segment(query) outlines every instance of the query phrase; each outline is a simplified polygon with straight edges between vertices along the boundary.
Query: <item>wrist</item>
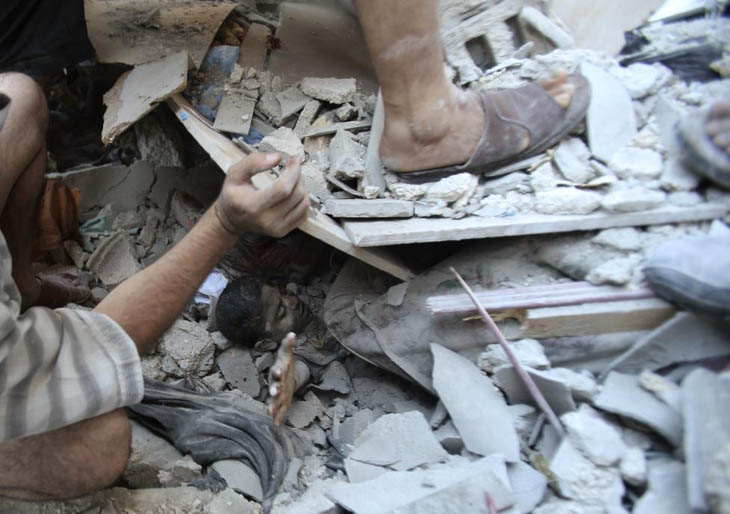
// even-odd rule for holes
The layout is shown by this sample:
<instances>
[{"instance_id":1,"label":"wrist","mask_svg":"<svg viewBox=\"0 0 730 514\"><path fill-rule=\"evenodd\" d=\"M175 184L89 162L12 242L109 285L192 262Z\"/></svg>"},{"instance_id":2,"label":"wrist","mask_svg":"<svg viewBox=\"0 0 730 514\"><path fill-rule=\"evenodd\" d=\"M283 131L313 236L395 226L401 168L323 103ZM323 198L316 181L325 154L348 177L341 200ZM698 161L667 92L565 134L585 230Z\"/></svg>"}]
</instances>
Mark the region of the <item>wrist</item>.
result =
<instances>
[{"instance_id":1,"label":"wrist","mask_svg":"<svg viewBox=\"0 0 730 514\"><path fill-rule=\"evenodd\" d=\"M233 245L240 235L239 233L233 230L230 223L220 211L220 207L216 201L208 211L204 217L208 219L208 223L218 239Z\"/></svg>"},{"instance_id":2,"label":"wrist","mask_svg":"<svg viewBox=\"0 0 730 514\"><path fill-rule=\"evenodd\" d=\"M232 236L238 237L241 234L234 227L222 211L219 200L216 200L213 204L211 209L212 209L216 223L221 230Z\"/></svg>"}]
</instances>

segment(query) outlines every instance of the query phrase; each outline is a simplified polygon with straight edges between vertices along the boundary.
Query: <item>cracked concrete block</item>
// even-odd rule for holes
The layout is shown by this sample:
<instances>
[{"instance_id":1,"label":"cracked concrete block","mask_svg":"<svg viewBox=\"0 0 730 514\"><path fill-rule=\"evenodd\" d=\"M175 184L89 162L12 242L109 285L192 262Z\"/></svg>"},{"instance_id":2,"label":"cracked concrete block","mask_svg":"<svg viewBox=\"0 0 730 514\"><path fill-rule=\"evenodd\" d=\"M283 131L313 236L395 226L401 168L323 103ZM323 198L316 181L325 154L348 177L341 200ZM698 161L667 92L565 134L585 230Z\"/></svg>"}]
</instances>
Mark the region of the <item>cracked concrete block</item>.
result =
<instances>
[{"instance_id":1,"label":"cracked concrete block","mask_svg":"<svg viewBox=\"0 0 730 514\"><path fill-rule=\"evenodd\" d=\"M542 473L522 461L507 464L507 472L511 486L517 502L520 512L527 513L533 512L544 496L547 490L547 477Z\"/></svg>"},{"instance_id":2,"label":"cracked concrete block","mask_svg":"<svg viewBox=\"0 0 730 514\"><path fill-rule=\"evenodd\" d=\"M221 372L229 384L252 397L258 396L260 389L258 376L258 372L254 363L249 349L233 346L218 356L217 361L218 366Z\"/></svg>"},{"instance_id":3,"label":"cracked concrete block","mask_svg":"<svg viewBox=\"0 0 730 514\"><path fill-rule=\"evenodd\" d=\"M330 142L329 151L330 173L340 180L359 179L363 177L364 172L366 148L355 141L351 133L339 129Z\"/></svg>"},{"instance_id":4,"label":"cracked concrete block","mask_svg":"<svg viewBox=\"0 0 730 514\"><path fill-rule=\"evenodd\" d=\"M553 159L558 169L565 179L576 183L583 184L591 180L595 175L595 171L590 164L591 152L580 138L570 138L562 141L555 150L553 155Z\"/></svg>"},{"instance_id":5,"label":"cracked concrete block","mask_svg":"<svg viewBox=\"0 0 730 514\"><path fill-rule=\"evenodd\" d=\"M287 419L287 423L296 428L301 429L306 427L312 423L316 418L324 415L325 409L318 397L312 391L308 391L302 400L294 401L288 412Z\"/></svg>"},{"instance_id":6,"label":"cracked concrete block","mask_svg":"<svg viewBox=\"0 0 730 514\"><path fill-rule=\"evenodd\" d=\"M356 80L353 78L342 79L330 78L319 78L307 77L302 80L300 87L302 92L315 99L335 104L341 104L352 101L356 91Z\"/></svg>"},{"instance_id":7,"label":"cracked concrete block","mask_svg":"<svg viewBox=\"0 0 730 514\"><path fill-rule=\"evenodd\" d=\"M286 120L298 112L302 110L311 99L306 95L302 93L298 87L292 86L275 95L280 104L281 112L280 117L282 121Z\"/></svg>"},{"instance_id":8,"label":"cracked concrete block","mask_svg":"<svg viewBox=\"0 0 730 514\"><path fill-rule=\"evenodd\" d=\"M630 447L626 452L620 462L619 469L622 479L626 482L636 487L641 487L646 484L648 472L646 458L644 453L640 448L634 447Z\"/></svg>"},{"instance_id":9,"label":"cracked concrete block","mask_svg":"<svg viewBox=\"0 0 730 514\"><path fill-rule=\"evenodd\" d=\"M636 228L630 227L625 228L612 228L603 230L596 235L592 240L593 243L603 246L623 251L632 251L641 249L641 240L640 233Z\"/></svg>"},{"instance_id":10,"label":"cracked concrete block","mask_svg":"<svg viewBox=\"0 0 730 514\"><path fill-rule=\"evenodd\" d=\"M403 200L389 199L375 199L371 200L359 199L330 199L325 202L326 213L337 218L408 218L413 216L414 210L413 202Z\"/></svg>"},{"instance_id":11,"label":"cracked concrete block","mask_svg":"<svg viewBox=\"0 0 730 514\"><path fill-rule=\"evenodd\" d=\"M663 159L660 153L654 150L629 146L625 146L615 152L607 163L610 169L621 179L629 179L633 178L646 180L659 178L664 167Z\"/></svg>"},{"instance_id":12,"label":"cracked concrete block","mask_svg":"<svg viewBox=\"0 0 730 514\"><path fill-rule=\"evenodd\" d=\"M661 207L664 203L666 199L666 193L659 191L654 191L639 187L631 188L614 191L604 196L602 202L603 208L609 211L622 213L629 212L635 212L655 209Z\"/></svg>"},{"instance_id":13,"label":"cracked concrete block","mask_svg":"<svg viewBox=\"0 0 730 514\"><path fill-rule=\"evenodd\" d=\"M468 173L460 173L442 179L428 187L425 194L424 201L428 201L433 203L441 200L448 203L457 202L465 197L467 201L474 193L478 184L478 176Z\"/></svg>"},{"instance_id":14,"label":"cracked concrete block","mask_svg":"<svg viewBox=\"0 0 730 514\"><path fill-rule=\"evenodd\" d=\"M158 346L158 352L163 355L162 368L165 373L176 377L183 378L189 375L202 377L208 374L213 367L215 347L207 331L197 323L181 320L177 320L163 336Z\"/></svg>"},{"instance_id":15,"label":"cracked concrete block","mask_svg":"<svg viewBox=\"0 0 730 514\"><path fill-rule=\"evenodd\" d=\"M667 191L690 191L696 189L700 182L700 177L685 166L680 157L670 157L665 164L660 179L660 183L662 188Z\"/></svg>"},{"instance_id":16,"label":"cracked concrete block","mask_svg":"<svg viewBox=\"0 0 730 514\"><path fill-rule=\"evenodd\" d=\"M554 368L546 370L542 370L541 373L545 377L553 379L563 383L567 386L575 400L587 401L591 401L594 396L598 394L599 388L595 380L587 376L567 368Z\"/></svg>"},{"instance_id":17,"label":"cracked concrete block","mask_svg":"<svg viewBox=\"0 0 730 514\"><path fill-rule=\"evenodd\" d=\"M305 154L304 147L299 137L295 134L293 130L287 127L281 127L265 137L259 144L258 150L264 152L276 152L281 153L284 159L291 157L297 157L304 158Z\"/></svg>"},{"instance_id":18,"label":"cracked concrete block","mask_svg":"<svg viewBox=\"0 0 730 514\"><path fill-rule=\"evenodd\" d=\"M545 354L542 345L537 341L533 339L523 339L521 340L508 343L512 351L519 362L525 366L537 369L545 369L550 367L550 363ZM511 363L501 345L497 344L492 344L487 346L486 350L479 355L479 365L482 370L488 373L492 373L497 367Z\"/></svg>"},{"instance_id":19,"label":"cracked concrete block","mask_svg":"<svg viewBox=\"0 0 730 514\"><path fill-rule=\"evenodd\" d=\"M648 489L635 504L633 514L655 514L659 513L688 514L692 511L687 501L687 486L685 476L685 467L681 462L667 459L657 459L649 462Z\"/></svg>"},{"instance_id":20,"label":"cracked concrete block","mask_svg":"<svg viewBox=\"0 0 730 514\"><path fill-rule=\"evenodd\" d=\"M632 279L634 273L641 260L640 255L632 255L632 256L613 259L604 263L593 269L587 275L586 280L593 284L599 285L603 284L620 285L628 284Z\"/></svg>"},{"instance_id":21,"label":"cracked concrete block","mask_svg":"<svg viewBox=\"0 0 730 514\"><path fill-rule=\"evenodd\" d=\"M87 261L87 268L94 272L101 282L107 287L112 287L119 284L136 273L140 268L133 251L132 244L125 232L121 231L106 238L100 242L96 249L89 257Z\"/></svg>"},{"instance_id":22,"label":"cracked concrete block","mask_svg":"<svg viewBox=\"0 0 730 514\"><path fill-rule=\"evenodd\" d=\"M619 432L611 425L600 417L598 413L586 404L582 404L578 411L570 412L562 415L561 419L573 445L594 463L599 466L611 466L619 462L624 456L628 449L624 443Z\"/></svg>"},{"instance_id":23,"label":"cracked concrete block","mask_svg":"<svg viewBox=\"0 0 730 514\"><path fill-rule=\"evenodd\" d=\"M260 479L254 470L239 460L228 459L214 462L209 466L213 469L224 479L230 488L258 501L263 499L263 492Z\"/></svg>"},{"instance_id":24,"label":"cracked concrete block","mask_svg":"<svg viewBox=\"0 0 730 514\"><path fill-rule=\"evenodd\" d=\"M536 385L557 415L576 410L576 406L569 388L562 380L550 376L541 371L525 367L525 371L532 377ZM494 370L493 378L498 387L505 393L511 404L525 404L538 407L514 368L510 365L504 365Z\"/></svg>"},{"instance_id":25,"label":"cracked concrete block","mask_svg":"<svg viewBox=\"0 0 730 514\"><path fill-rule=\"evenodd\" d=\"M519 15L519 20L528 25L533 29L542 35L557 48L563 49L575 47L575 41L571 35L537 9L530 6L525 6L521 11Z\"/></svg>"},{"instance_id":26,"label":"cracked concrete block","mask_svg":"<svg viewBox=\"0 0 730 514\"><path fill-rule=\"evenodd\" d=\"M295 133L298 137L302 138L307 131L311 126L312 122L315 118L321 106L320 102L316 100L309 100L305 105L298 118L294 130Z\"/></svg>"},{"instance_id":27,"label":"cracked concrete block","mask_svg":"<svg viewBox=\"0 0 730 514\"><path fill-rule=\"evenodd\" d=\"M582 190L570 187L568 188L560 188L549 191L544 191L536 193L536 199L535 210L543 214L556 214L560 215L581 214L588 214L598 209L601 205L601 195L595 192Z\"/></svg>"}]
</instances>

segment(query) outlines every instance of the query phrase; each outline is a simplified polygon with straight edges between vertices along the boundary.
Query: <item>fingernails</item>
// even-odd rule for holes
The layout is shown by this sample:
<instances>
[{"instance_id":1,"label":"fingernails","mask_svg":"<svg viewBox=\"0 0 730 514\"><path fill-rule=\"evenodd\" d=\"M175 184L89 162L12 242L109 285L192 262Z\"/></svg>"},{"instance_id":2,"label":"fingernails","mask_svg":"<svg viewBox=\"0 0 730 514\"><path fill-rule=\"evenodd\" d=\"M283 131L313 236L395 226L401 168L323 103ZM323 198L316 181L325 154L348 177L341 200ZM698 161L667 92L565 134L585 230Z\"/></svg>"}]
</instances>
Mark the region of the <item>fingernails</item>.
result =
<instances>
[{"instance_id":1,"label":"fingernails","mask_svg":"<svg viewBox=\"0 0 730 514\"><path fill-rule=\"evenodd\" d=\"M267 162L273 162L277 160L278 156L278 154L274 153L268 153L265 156L265 160L266 158Z\"/></svg>"}]
</instances>

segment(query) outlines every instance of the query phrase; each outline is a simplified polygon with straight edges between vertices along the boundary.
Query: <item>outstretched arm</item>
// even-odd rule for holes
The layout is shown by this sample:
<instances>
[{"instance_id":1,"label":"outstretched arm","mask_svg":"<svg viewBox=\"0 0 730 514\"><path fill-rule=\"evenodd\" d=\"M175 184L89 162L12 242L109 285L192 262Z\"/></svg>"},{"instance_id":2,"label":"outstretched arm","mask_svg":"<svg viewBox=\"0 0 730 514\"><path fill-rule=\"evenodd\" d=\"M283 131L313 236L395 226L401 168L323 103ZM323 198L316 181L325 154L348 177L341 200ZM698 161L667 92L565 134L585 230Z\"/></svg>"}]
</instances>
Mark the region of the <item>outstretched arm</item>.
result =
<instances>
[{"instance_id":1,"label":"outstretched arm","mask_svg":"<svg viewBox=\"0 0 730 514\"><path fill-rule=\"evenodd\" d=\"M217 200L185 237L154 264L131 277L114 289L94 310L107 315L119 324L133 340L141 354L147 353L180 314L206 277L223 256L232 248L240 234L244 232L255 232L277 237L284 236L305 220L309 206L308 196L300 176L300 162L294 158L289 160L283 173L271 186L258 190L251 184L251 177L257 172L271 168L279 162L280 156L276 154L253 154L231 168Z\"/></svg>"}]
</instances>

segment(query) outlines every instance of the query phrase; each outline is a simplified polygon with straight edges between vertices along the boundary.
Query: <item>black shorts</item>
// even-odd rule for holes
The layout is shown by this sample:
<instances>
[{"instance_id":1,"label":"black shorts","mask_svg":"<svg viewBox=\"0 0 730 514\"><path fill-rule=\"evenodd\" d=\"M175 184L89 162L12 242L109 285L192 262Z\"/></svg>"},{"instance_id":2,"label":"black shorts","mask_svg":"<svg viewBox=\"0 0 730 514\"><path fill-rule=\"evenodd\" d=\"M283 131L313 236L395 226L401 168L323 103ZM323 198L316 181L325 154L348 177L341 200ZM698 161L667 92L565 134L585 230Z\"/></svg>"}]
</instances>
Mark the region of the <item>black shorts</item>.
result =
<instances>
[{"instance_id":1,"label":"black shorts","mask_svg":"<svg viewBox=\"0 0 730 514\"><path fill-rule=\"evenodd\" d=\"M18 71L34 76L53 74L69 66L93 57L94 51L87 34L83 0L3 0L0 4L0 72L9 71Z\"/></svg>"}]
</instances>

